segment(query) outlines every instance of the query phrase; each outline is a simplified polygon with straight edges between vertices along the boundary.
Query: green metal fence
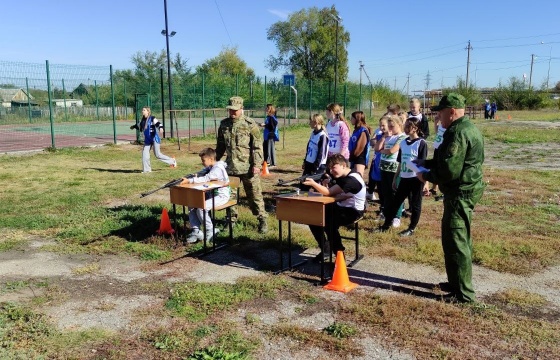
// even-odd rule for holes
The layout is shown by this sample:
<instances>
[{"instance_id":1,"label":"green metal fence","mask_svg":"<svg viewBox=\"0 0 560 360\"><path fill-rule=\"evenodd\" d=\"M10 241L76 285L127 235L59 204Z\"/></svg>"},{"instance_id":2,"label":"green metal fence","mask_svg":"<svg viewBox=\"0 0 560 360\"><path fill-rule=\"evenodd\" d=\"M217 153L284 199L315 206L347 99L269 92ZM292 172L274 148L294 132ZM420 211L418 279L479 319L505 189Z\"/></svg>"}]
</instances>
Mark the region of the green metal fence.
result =
<instances>
[{"instance_id":1,"label":"green metal fence","mask_svg":"<svg viewBox=\"0 0 560 360\"><path fill-rule=\"evenodd\" d=\"M142 106L151 106L153 114L164 122L167 137L176 137L179 129L185 129L186 124L177 123L177 128L172 131L167 92L167 79L162 68L145 75L131 70L113 70L112 66L90 66L50 64L48 60L43 64L0 61L0 95L2 99L0 110L0 136L7 140L0 143L0 152L22 151L73 146L84 146L137 140L137 133L128 129L138 118ZM326 105L335 101L333 83L317 81L297 81L293 88L283 85L282 79L252 76L174 73L172 81L173 100L172 109L179 110L224 109L230 97L236 95L243 97L245 107L256 118L263 117L266 104L271 103L282 109L289 124L293 118L305 119L314 113L324 113ZM344 107L346 115L355 110L360 109L371 116L374 91L372 86L353 83L341 83L337 87L336 101ZM218 112L200 111L200 123L194 131L203 135L214 132L217 112L222 119L226 111Z\"/></svg>"}]
</instances>

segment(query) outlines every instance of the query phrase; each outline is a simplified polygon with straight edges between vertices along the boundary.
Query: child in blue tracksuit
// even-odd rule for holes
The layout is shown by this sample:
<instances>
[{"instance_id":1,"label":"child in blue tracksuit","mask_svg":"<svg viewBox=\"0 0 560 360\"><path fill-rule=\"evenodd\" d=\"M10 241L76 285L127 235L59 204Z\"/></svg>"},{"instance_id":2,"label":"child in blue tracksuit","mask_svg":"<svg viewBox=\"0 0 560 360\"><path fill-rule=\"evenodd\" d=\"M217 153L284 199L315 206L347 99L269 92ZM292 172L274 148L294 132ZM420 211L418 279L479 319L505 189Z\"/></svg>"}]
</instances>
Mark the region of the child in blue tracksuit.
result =
<instances>
[{"instance_id":1,"label":"child in blue tracksuit","mask_svg":"<svg viewBox=\"0 0 560 360\"><path fill-rule=\"evenodd\" d=\"M264 138L263 147L263 157L266 162L268 166L276 167L275 142L280 140L279 139L278 121L276 117L276 111L275 107L271 104L267 104L266 108L266 112L267 116L263 125L264 127L263 140Z\"/></svg>"},{"instance_id":2,"label":"child in blue tracksuit","mask_svg":"<svg viewBox=\"0 0 560 360\"><path fill-rule=\"evenodd\" d=\"M161 139L159 134L163 134L163 125L153 116L151 116L151 109L148 107L142 107L142 114L143 116L139 127L136 123L129 128L132 129L136 129L142 132L144 139L144 144L142 156L143 173L151 173L150 154L151 147L153 148L156 158L164 162L173 168L177 168L177 163L175 159L167 156L161 153L160 148Z\"/></svg>"}]
</instances>

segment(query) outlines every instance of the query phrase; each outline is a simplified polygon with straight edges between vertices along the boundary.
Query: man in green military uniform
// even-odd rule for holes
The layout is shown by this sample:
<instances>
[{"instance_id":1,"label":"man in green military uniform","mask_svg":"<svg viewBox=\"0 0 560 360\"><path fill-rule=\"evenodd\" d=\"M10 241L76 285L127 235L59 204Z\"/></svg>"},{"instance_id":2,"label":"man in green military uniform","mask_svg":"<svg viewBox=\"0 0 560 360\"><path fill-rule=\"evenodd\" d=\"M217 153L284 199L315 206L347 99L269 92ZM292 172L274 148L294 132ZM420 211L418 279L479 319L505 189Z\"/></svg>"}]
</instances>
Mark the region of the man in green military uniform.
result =
<instances>
[{"instance_id":1,"label":"man in green military uniform","mask_svg":"<svg viewBox=\"0 0 560 360\"><path fill-rule=\"evenodd\" d=\"M446 270L449 283L442 286L442 290L447 290L451 293L445 296L443 300L463 302L475 302L475 295L472 283L472 253L471 224L473 209L481 197L485 186L482 179L482 166L484 159L484 144L482 135L473 123L465 115L465 99L461 94L451 93L442 98L438 105L431 108L432 111L437 111L442 125L446 130L443 136L443 141L431 160L425 161L425 167L430 170L416 174L420 180L438 184L444 196L444 210L441 227L442 239Z\"/></svg>"},{"instance_id":2,"label":"man in green military uniform","mask_svg":"<svg viewBox=\"0 0 560 360\"><path fill-rule=\"evenodd\" d=\"M262 146L263 142L259 126L254 120L248 117L243 114L243 98L236 96L229 98L229 102L227 109L229 113L229 117L221 121L218 129L216 151L216 160L220 160L224 154L228 155L226 161L228 174L237 176L241 179L252 213L257 216L259 223L259 233L265 233L268 231L267 222L267 216L264 203L260 178L261 168L263 161L263 151ZM237 208L233 207L232 212L233 222L237 217Z\"/></svg>"}]
</instances>

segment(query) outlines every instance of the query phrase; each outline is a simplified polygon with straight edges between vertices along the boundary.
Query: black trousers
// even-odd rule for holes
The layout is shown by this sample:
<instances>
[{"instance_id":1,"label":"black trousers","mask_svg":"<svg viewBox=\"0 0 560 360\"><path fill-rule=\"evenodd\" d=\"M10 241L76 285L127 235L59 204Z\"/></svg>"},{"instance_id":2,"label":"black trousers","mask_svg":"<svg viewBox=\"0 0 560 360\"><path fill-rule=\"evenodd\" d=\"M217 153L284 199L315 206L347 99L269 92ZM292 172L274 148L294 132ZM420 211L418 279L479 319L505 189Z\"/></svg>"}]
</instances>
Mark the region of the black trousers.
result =
<instances>
[{"instance_id":1,"label":"black trousers","mask_svg":"<svg viewBox=\"0 0 560 360\"><path fill-rule=\"evenodd\" d=\"M387 229L392 225L392 220L396 215L400 206L407 197L409 198L409 204L411 211L411 215L410 224L408 229L413 230L415 229L419 221L421 213L423 196L423 188L424 184L416 177L412 178L401 178L393 200L385 211L385 222L382 227Z\"/></svg>"},{"instance_id":2,"label":"black trousers","mask_svg":"<svg viewBox=\"0 0 560 360\"><path fill-rule=\"evenodd\" d=\"M332 250L335 255L337 251L345 251L339 230L340 226L350 225L351 224L363 215L363 212L359 211L354 208L348 207L343 207L336 204L331 205L333 207L327 210L327 215L325 221L325 227L313 225L308 225L311 231L320 248L327 251ZM322 239L322 233L325 232L327 236L327 243L323 248Z\"/></svg>"}]
</instances>

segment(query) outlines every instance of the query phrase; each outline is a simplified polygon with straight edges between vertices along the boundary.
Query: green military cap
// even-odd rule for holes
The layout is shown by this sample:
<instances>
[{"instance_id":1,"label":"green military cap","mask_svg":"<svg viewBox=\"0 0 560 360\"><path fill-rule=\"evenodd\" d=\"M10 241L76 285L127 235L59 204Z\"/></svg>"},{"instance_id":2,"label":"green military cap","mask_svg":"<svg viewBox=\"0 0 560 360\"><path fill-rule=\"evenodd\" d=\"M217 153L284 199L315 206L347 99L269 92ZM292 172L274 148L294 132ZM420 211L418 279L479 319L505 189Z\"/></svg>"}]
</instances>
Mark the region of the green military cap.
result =
<instances>
[{"instance_id":1,"label":"green military cap","mask_svg":"<svg viewBox=\"0 0 560 360\"><path fill-rule=\"evenodd\" d=\"M243 109L243 98L242 98L238 96L234 96L229 99L228 106L225 108L229 110L234 110L236 111L241 109L242 107Z\"/></svg>"},{"instance_id":2,"label":"green military cap","mask_svg":"<svg viewBox=\"0 0 560 360\"><path fill-rule=\"evenodd\" d=\"M435 111L439 111L446 108L464 109L466 100L465 97L457 93L452 92L447 95L442 97L438 105L430 107L430 110Z\"/></svg>"}]
</instances>

